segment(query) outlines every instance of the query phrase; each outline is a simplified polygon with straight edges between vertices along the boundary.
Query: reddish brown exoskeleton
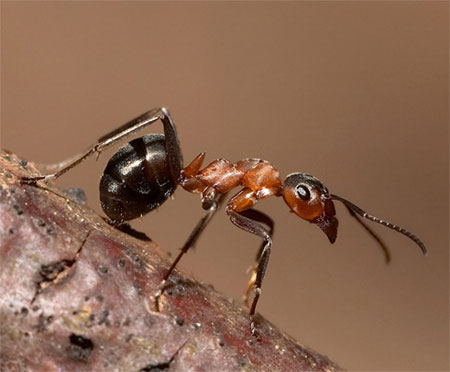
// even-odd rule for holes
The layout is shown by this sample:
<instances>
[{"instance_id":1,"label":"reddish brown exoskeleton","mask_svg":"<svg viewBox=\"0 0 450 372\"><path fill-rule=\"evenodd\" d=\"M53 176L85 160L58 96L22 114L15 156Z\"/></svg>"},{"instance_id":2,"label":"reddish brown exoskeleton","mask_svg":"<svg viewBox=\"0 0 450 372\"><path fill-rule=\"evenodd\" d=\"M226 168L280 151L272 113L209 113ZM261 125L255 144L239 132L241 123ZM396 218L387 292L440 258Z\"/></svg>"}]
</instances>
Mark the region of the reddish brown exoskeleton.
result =
<instances>
[{"instance_id":1,"label":"reddish brown exoskeleton","mask_svg":"<svg viewBox=\"0 0 450 372\"><path fill-rule=\"evenodd\" d=\"M160 287L155 294L155 305L159 312L159 300L163 293L170 275L183 255L193 246L222 202L226 194L237 187L243 188L227 202L226 211L234 225L263 239L245 296L246 302L253 289L254 295L250 309L252 335L256 333L254 316L271 250L274 224L269 216L253 208L258 202L271 196L282 197L292 212L305 220L318 226L326 235L332 244L336 239L338 223L335 214L334 199L342 202L351 214L378 242L388 255L386 247L380 239L359 217L365 218L393 229L408 237L418 244L425 255L426 247L416 236L400 227L372 216L347 200L329 193L319 180L312 176L304 173L291 173L282 183L279 173L274 166L265 160L250 158L234 163L218 158L202 169L205 154L201 153L187 166L183 168L183 161L175 126L166 108L157 108L142 115L100 138L97 143L84 153L70 160L55 166L56 172L47 175L22 179L23 183L35 185L37 181L57 178L95 153L99 155L101 151L125 137L159 120L163 123L164 135L151 134L135 139L118 150L109 161L100 182L100 196L102 208L112 224L119 227L127 221L146 214L158 207L172 195L178 184L191 193L200 193L205 215L197 224L176 258L164 276Z\"/></svg>"},{"instance_id":2,"label":"reddish brown exoskeleton","mask_svg":"<svg viewBox=\"0 0 450 372\"><path fill-rule=\"evenodd\" d=\"M267 161L260 159L248 158L233 164L224 159L217 159L200 170L206 153L200 153L188 166L181 171L180 184L187 191L201 194L202 205L207 208L213 204L219 194L225 194L237 187L244 187L238 193L229 200L226 206L226 211L230 218L231 222L240 228L261 237L264 241L258 253L256 263L253 267L253 272L244 298L246 302L252 289L256 290L249 314L254 317L256 307L261 291L261 287L271 249L274 222L268 216L253 208L258 201L273 196L283 197L290 210L303 219L318 226L326 235L332 244L336 240L337 234L338 221L335 216L334 199L343 202L354 218L358 215L391 228L407 236L417 243L425 255L427 250L424 245L417 237L400 227L372 216L350 202L336 195L330 194L320 181L314 177L305 173L295 173L288 175L283 184L280 178L279 172ZM387 252L383 243L368 226L358 219L382 246ZM256 329L252 322L252 333ZM267 229L262 226L266 224Z\"/></svg>"}]
</instances>

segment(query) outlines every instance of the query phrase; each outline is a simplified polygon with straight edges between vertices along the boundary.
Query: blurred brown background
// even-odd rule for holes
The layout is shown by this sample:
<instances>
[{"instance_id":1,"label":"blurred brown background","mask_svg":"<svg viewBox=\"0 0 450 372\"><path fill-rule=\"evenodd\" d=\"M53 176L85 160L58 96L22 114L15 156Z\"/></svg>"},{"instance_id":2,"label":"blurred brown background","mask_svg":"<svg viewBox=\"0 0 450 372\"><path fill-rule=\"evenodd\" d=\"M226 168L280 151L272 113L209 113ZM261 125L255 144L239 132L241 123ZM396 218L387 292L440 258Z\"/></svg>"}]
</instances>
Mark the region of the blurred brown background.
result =
<instances>
[{"instance_id":1,"label":"blurred brown background","mask_svg":"<svg viewBox=\"0 0 450 372\"><path fill-rule=\"evenodd\" d=\"M86 148L107 131L151 108L162 105L169 107L177 125L186 163L201 151L206 151L208 162L220 156L235 161L245 157L261 157L274 163L284 177L294 171L310 172L324 182L330 191L347 198L376 215L408 228L425 241L431 254L426 259L409 239L379 226L373 227L385 238L391 250L392 262L386 266L382 253L370 236L349 216L343 205L337 205L340 227L337 242L331 246L322 231L292 215L280 199L262 201L258 207L276 219L274 246L258 311L302 343L325 354L349 370L422 371L448 370L449 307L448 122L448 2L257 2L228 3L78 2L2 2L1 33L1 146L40 163L57 162ZM223 211L213 221L195 249L182 262L182 268L228 295L239 299L247 284L246 268L252 263L260 240L232 226ZM148 234L164 248L174 254L202 213L198 197L179 189L174 200L132 225ZM61 187L81 186L87 191L89 205L99 211L98 182L104 167L114 150L109 150L96 163L93 158L57 181Z\"/></svg>"}]
</instances>

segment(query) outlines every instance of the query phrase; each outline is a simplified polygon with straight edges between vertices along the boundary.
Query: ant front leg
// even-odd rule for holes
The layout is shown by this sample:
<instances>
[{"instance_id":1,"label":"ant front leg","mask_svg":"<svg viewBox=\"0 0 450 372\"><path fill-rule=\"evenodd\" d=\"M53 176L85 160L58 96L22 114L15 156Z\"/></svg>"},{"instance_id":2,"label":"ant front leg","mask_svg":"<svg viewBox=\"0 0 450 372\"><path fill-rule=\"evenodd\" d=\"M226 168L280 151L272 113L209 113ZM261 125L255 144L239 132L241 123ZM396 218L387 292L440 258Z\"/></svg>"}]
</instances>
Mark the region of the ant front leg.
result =
<instances>
[{"instance_id":1,"label":"ant front leg","mask_svg":"<svg viewBox=\"0 0 450 372\"><path fill-rule=\"evenodd\" d=\"M171 171L173 179L178 179L182 166L182 157L179 142L177 135L175 126L168 111L164 108L157 108L147 112L136 118L128 122L111 132L100 138L97 143L84 153L61 163L56 165L57 171L37 177L22 177L22 183L35 185L37 181L44 180L55 179L59 177L82 162L95 153L99 154L105 149L125 137L134 133L158 120L162 120L166 142L166 150L169 161Z\"/></svg>"},{"instance_id":2,"label":"ant front leg","mask_svg":"<svg viewBox=\"0 0 450 372\"><path fill-rule=\"evenodd\" d=\"M250 328L253 336L259 336L256 330L255 319L256 307L261 294L261 287L265 274L271 251L272 241L273 223L270 218L261 212L250 209L257 201L255 192L249 189L245 189L230 200L227 206L227 213L230 217L231 222L236 226L244 230L260 237L264 240L258 255L258 261L256 269L256 276L253 284L251 279L249 285L253 286L255 293L250 309L249 314L251 318ZM263 227L262 223L268 224L270 231ZM249 209L241 209L246 207Z\"/></svg>"},{"instance_id":3,"label":"ant front leg","mask_svg":"<svg viewBox=\"0 0 450 372\"><path fill-rule=\"evenodd\" d=\"M221 194L219 197L206 203L204 201L203 206L206 211L204 215L197 224L189 236L187 240L165 274L161 282L159 287L154 296L155 308L158 313L161 310L159 305L160 299L164 292L168 287L167 281L179 262L183 256L191 247L195 246L196 243L201 234L209 223L216 212L222 204L226 194Z\"/></svg>"},{"instance_id":4,"label":"ant front leg","mask_svg":"<svg viewBox=\"0 0 450 372\"><path fill-rule=\"evenodd\" d=\"M243 296L244 303L248 307L250 307L248 301L251 293L255 286L256 279L257 275L257 270L261 257L263 251L265 246L265 241L263 241L259 249L255 259L255 263L249 268L249 272L251 272L251 276L248 284L247 289ZM253 220L260 222L266 225L269 229L268 231L270 236L273 237L274 229L274 222L271 217L264 213L255 209L248 209L239 213L242 215Z\"/></svg>"}]
</instances>

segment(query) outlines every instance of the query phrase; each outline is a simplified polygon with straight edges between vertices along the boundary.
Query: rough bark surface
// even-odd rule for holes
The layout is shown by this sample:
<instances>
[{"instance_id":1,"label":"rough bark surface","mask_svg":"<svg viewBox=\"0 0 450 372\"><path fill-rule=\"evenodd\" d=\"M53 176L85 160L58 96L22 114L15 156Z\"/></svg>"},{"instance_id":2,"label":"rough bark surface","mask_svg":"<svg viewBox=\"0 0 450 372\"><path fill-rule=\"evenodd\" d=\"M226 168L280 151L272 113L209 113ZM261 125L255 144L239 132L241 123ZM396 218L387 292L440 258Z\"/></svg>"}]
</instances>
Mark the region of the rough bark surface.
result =
<instances>
[{"instance_id":1,"label":"rough bark surface","mask_svg":"<svg viewBox=\"0 0 450 372\"><path fill-rule=\"evenodd\" d=\"M38 187L19 184L18 177L39 173L33 164L22 161L15 155L2 152L0 158L0 371L135 371L339 371L339 367L327 358L301 345L278 330L262 317L258 319L259 340L251 336L247 310L205 285L177 270L171 278L172 285L162 297L160 312L155 311L153 296L170 261L164 252L152 242L143 242L115 229L73 196L68 196L51 184Z\"/></svg>"}]
</instances>

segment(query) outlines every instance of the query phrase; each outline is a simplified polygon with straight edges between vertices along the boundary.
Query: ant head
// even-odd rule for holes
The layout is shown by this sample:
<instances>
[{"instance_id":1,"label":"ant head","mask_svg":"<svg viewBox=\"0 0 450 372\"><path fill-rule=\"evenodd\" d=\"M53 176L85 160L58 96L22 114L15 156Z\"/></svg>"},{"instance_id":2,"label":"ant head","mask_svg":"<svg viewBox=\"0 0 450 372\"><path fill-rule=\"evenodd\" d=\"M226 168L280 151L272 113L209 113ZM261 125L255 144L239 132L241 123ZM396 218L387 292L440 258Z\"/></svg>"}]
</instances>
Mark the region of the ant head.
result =
<instances>
[{"instance_id":1,"label":"ant head","mask_svg":"<svg viewBox=\"0 0 450 372\"><path fill-rule=\"evenodd\" d=\"M310 222L315 224L322 229L332 244L336 240L338 221L335 217L334 199L344 204L352 216L356 218L375 240L385 249L385 245L381 240L360 218L364 218L394 230L406 236L415 242L420 248L423 254L427 254L427 250L424 244L420 239L410 232L399 226L369 214L351 202L339 196L329 193L327 189L319 180L312 176L304 173L295 173L288 175L284 183L283 194L283 198L293 212L302 218Z\"/></svg>"},{"instance_id":2,"label":"ant head","mask_svg":"<svg viewBox=\"0 0 450 372\"><path fill-rule=\"evenodd\" d=\"M320 227L327 236L331 244L336 240L338 221L335 217L335 208L330 195L326 187L316 178L306 173L294 173L287 176L284 182L283 194L283 198L291 210L300 217Z\"/></svg>"}]
</instances>

